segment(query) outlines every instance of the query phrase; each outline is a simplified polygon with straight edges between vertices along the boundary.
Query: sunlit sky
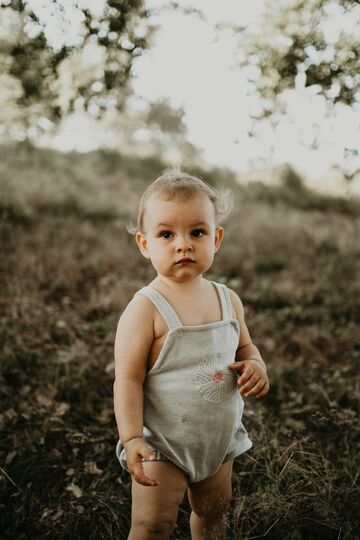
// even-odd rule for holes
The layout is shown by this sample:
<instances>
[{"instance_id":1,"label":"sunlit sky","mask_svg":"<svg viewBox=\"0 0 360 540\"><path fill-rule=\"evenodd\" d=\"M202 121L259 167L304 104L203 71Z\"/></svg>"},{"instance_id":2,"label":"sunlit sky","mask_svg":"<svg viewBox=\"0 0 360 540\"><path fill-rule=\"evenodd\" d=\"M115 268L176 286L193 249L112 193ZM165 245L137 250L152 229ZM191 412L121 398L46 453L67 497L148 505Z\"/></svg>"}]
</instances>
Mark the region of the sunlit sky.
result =
<instances>
[{"instance_id":1,"label":"sunlit sky","mask_svg":"<svg viewBox=\"0 0 360 540\"><path fill-rule=\"evenodd\" d=\"M215 27L220 23L230 23L248 27L258 27L266 0L183 0L179 3L182 8L193 7L203 11L204 17L170 9L156 10L166 4L161 0L145 0L145 6L155 11L149 22L157 26L150 49L134 61L132 72L135 95L146 100L155 101L165 98L175 107L183 107L188 139L201 150L204 160L210 164L230 167L241 173L289 162L313 182L323 177L333 165L339 165L349 172L359 167L359 156L351 156L344 161L344 148L358 148L360 112L338 104L335 116L328 117L324 99L312 87L306 89L300 77L297 83L297 89L289 93L287 99L287 114L274 132L270 124L253 125L249 112L255 112L260 103L247 78L246 71L239 67L239 48L236 36L229 30L217 31ZM86 122L79 121L78 129L83 131L80 138L72 123L56 139L56 145L62 149L92 149L95 144L103 144L107 137L99 130L91 132ZM354 20L346 20L340 16L339 7L333 2L333 16L323 29L328 40L335 40L338 33L348 25L354 24ZM54 17L47 20L52 38L61 40L62 29L54 24ZM100 8L103 0L92 0L90 9ZM318 143L315 149L311 147L316 133ZM32 4L41 4L44 0L30 0ZM80 0L81 4L89 6L88 0ZM76 29L76 21L73 17L70 22Z\"/></svg>"},{"instance_id":2,"label":"sunlit sky","mask_svg":"<svg viewBox=\"0 0 360 540\"><path fill-rule=\"evenodd\" d=\"M247 160L255 155L251 140L247 140L245 150L243 142L251 126L246 99L247 81L238 68L236 60L237 45L235 37L229 32L223 31L219 34L214 27L217 22L240 22L247 25L255 21L262 1L243 1L241 11L237 0L227 0L226 5L222 2L185 2L181 4L198 7L205 13L205 21L195 15L185 15L179 12L166 12L154 19L159 25L152 48L136 61L133 70L135 78L133 83L136 93L154 101L161 97L168 97L172 105L183 108L190 141L204 150L204 158L210 162L237 168L246 166ZM160 3L152 0L146 4L153 6Z\"/></svg>"},{"instance_id":3,"label":"sunlit sky","mask_svg":"<svg viewBox=\"0 0 360 540\"><path fill-rule=\"evenodd\" d=\"M202 0L184 0L180 5L200 8L205 16L205 21L198 16L168 11L155 18L155 22L159 25L152 48L136 61L133 71L135 76L134 87L137 94L154 101L162 97L168 97L172 105L184 107L189 140L202 149L207 162L228 166L240 171L287 162L292 163L309 177L318 178L336 164L346 165L347 169L356 168L355 159L344 161L344 147L354 148L358 146L360 119L360 113L339 105L335 119L326 118L325 100L311 89L302 88L299 80L299 89L288 96L288 114L275 133L269 125L255 128L255 137L248 136L253 124L248 112L256 110L257 97L248 93L252 90L243 71L238 66L239 47L233 34L229 31L215 32L216 23L233 23L243 26L256 26L265 4L264 0L229 0L225 2ZM333 24L326 28L327 38L336 37L339 30L335 27L339 20L335 11ZM319 147L311 149L315 130L314 123L319 125ZM153 8L163 3L156 0L148 0L146 5Z\"/></svg>"}]
</instances>

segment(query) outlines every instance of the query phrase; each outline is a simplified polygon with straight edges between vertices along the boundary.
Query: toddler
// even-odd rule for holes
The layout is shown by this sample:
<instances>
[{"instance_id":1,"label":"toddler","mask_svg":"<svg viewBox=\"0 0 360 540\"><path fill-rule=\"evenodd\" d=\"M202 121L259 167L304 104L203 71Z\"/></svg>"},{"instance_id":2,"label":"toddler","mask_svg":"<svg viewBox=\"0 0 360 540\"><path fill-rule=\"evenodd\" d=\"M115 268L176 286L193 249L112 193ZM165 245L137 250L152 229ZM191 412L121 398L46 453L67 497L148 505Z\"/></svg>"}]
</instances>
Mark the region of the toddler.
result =
<instances>
[{"instance_id":1,"label":"toddler","mask_svg":"<svg viewBox=\"0 0 360 540\"><path fill-rule=\"evenodd\" d=\"M268 393L269 383L264 362L252 341L245 323L243 306L237 294L226 286L206 279L203 274L208 271L223 239L224 229L219 225L230 209L228 192L219 193L200 179L178 170L169 170L152 183L142 195L135 238L142 255L150 260L156 272L156 278L135 294L119 320L115 342L115 366L114 405L119 434L116 453L122 466L132 474L132 520L129 540L169 539L176 523L178 511L186 490L191 508L190 527L193 540L226 539L226 516L231 498L231 477L234 458L249 449L252 444L242 423L243 401L241 395L261 397Z\"/></svg>"}]
</instances>

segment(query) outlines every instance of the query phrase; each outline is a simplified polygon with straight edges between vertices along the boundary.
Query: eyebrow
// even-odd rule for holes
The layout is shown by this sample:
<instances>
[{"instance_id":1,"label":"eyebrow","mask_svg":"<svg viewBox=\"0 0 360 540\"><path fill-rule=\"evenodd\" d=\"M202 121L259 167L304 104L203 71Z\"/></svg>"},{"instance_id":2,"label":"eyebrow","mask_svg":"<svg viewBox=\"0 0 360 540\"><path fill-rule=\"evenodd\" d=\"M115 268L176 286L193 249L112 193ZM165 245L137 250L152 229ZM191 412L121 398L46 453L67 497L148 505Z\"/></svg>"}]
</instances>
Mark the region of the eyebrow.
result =
<instances>
[{"instance_id":1,"label":"eyebrow","mask_svg":"<svg viewBox=\"0 0 360 540\"><path fill-rule=\"evenodd\" d=\"M197 222L190 225L191 228L202 226L204 227L209 226L207 223L203 222ZM156 228L161 227L172 227L172 225L165 223L160 223L156 225Z\"/></svg>"},{"instance_id":2,"label":"eyebrow","mask_svg":"<svg viewBox=\"0 0 360 540\"><path fill-rule=\"evenodd\" d=\"M203 226L207 226L209 225L205 222L197 222L193 224L192 227Z\"/></svg>"}]
</instances>

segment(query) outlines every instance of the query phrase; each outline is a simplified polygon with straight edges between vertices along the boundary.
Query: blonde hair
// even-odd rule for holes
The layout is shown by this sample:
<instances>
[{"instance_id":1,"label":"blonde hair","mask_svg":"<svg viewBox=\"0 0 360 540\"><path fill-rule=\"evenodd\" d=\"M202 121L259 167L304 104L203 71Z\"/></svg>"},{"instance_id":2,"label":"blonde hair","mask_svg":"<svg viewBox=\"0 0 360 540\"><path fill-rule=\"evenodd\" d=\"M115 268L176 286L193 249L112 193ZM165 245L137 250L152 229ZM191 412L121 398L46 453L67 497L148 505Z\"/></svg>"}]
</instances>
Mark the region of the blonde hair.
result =
<instances>
[{"instance_id":1,"label":"blonde hair","mask_svg":"<svg viewBox=\"0 0 360 540\"><path fill-rule=\"evenodd\" d=\"M218 225L228 217L233 207L233 192L227 188L215 188L209 185L199 178L189 174L178 168L167 169L153 182L146 189L141 198L138 211L137 226L135 227L130 223L127 228L128 232L134 234L138 231L143 231L144 219L144 215L147 203L154 194L158 194L165 200L172 200L178 197L185 200L189 200L197 193L201 192L206 194L214 205L216 220Z\"/></svg>"}]
</instances>

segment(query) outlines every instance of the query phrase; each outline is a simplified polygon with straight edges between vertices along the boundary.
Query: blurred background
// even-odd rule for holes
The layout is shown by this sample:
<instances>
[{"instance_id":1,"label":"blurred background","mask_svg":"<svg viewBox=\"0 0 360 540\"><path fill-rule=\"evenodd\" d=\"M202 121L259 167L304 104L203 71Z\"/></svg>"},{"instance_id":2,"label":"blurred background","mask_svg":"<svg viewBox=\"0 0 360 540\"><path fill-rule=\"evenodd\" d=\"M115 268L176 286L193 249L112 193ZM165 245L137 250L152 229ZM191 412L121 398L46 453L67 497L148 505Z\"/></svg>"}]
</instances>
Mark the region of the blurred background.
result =
<instances>
[{"instance_id":1,"label":"blurred background","mask_svg":"<svg viewBox=\"0 0 360 540\"><path fill-rule=\"evenodd\" d=\"M225 225L225 241L207 278L225 283L241 296L251 334L269 368L271 391L264 400L247 399L244 420L255 447L235 462L234 495L228 526L228 539L358 539L360 507L359 480L359 361L360 85L359 2L354 0L249 0L160 2L155 0L0 0L0 304L0 527L2 539L126 539L130 522L130 480L115 458L117 434L112 402L113 346L117 320L134 293L153 278L153 271L137 251L124 225L135 217L140 194L167 166L180 166L217 186L231 187L235 195L235 209ZM174 538L189 539L189 505L184 500Z\"/></svg>"}]
</instances>

